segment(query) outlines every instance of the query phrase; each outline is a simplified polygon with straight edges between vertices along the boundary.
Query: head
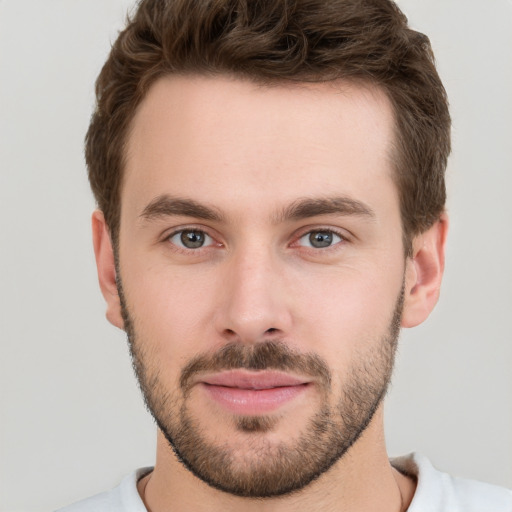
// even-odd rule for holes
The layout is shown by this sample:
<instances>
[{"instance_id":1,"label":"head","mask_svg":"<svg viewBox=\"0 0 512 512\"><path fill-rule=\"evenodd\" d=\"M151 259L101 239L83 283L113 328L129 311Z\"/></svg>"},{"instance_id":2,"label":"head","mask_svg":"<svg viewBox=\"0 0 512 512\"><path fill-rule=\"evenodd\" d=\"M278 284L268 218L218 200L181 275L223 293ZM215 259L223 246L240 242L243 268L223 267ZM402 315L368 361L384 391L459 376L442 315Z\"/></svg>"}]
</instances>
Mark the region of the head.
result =
<instances>
[{"instance_id":1,"label":"head","mask_svg":"<svg viewBox=\"0 0 512 512\"><path fill-rule=\"evenodd\" d=\"M379 434L381 403L391 376L400 325L412 326L423 321L436 303L443 263L444 227L444 170L449 149L449 122L445 94L434 67L427 38L407 28L405 19L393 3L385 1L260 2L142 1L130 24L117 40L97 82L98 105L87 136L86 154L91 184L99 205L93 224L100 282L108 304L108 319L128 333L134 366L147 404L176 458L204 482L227 492L248 497L276 496L299 490L325 473L355 446L374 446Z\"/></svg>"}]
</instances>

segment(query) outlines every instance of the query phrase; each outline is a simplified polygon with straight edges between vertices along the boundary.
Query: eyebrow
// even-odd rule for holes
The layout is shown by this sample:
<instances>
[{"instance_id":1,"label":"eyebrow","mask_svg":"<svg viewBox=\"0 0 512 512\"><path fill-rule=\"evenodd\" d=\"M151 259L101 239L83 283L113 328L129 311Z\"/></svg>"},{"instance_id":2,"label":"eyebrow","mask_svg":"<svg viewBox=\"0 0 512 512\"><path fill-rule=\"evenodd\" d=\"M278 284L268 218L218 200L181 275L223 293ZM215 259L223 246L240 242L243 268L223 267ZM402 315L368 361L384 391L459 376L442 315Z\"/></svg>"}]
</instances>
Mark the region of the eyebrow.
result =
<instances>
[{"instance_id":1,"label":"eyebrow","mask_svg":"<svg viewBox=\"0 0 512 512\"><path fill-rule=\"evenodd\" d=\"M299 199L284 208L271 218L275 224L288 221L295 221L317 216L325 215L356 216L368 217L373 220L375 216L374 212L369 206L362 202L345 196L322 198L307 198ZM216 208L198 202L192 199L176 197L165 194L154 198L143 210L139 216L144 222L171 216L181 216L192 217L204 220L222 222L226 217Z\"/></svg>"},{"instance_id":2,"label":"eyebrow","mask_svg":"<svg viewBox=\"0 0 512 512\"><path fill-rule=\"evenodd\" d=\"M213 207L199 203L191 199L185 198L174 197L166 194L159 196L154 199L147 205L139 216L142 220L149 221L170 216L183 216L192 217L205 220L221 222L224 217L218 210Z\"/></svg>"},{"instance_id":3,"label":"eyebrow","mask_svg":"<svg viewBox=\"0 0 512 512\"><path fill-rule=\"evenodd\" d=\"M277 223L288 220L301 220L306 218L324 215L357 216L366 217L372 220L376 217L375 213L369 206L362 202L345 196L336 196L338 197L315 198L306 198L297 200L285 208L276 216L275 221Z\"/></svg>"}]
</instances>

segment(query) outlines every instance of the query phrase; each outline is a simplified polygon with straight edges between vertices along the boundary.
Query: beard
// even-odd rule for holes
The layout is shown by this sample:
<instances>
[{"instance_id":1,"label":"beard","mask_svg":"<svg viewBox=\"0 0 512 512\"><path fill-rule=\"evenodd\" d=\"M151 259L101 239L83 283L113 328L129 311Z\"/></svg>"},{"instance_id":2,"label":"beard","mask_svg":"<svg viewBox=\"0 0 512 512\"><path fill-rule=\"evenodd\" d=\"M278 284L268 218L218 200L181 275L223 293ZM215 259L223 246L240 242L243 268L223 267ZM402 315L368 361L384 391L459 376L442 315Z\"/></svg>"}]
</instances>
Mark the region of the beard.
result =
<instances>
[{"instance_id":1,"label":"beard","mask_svg":"<svg viewBox=\"0 0 512 512\"><path fill-rule=\"evenodd\" d=\"M229 343L216 352L195 356L181 371L178 389L169 389L161 377L156 357L147 348L137 333L119 279L118 285L125 330L127 334L134 369L147 408L178 459L190 472L210 486L233 495L250 498L264 498L282 496L302 489L327 471L342 458L367 428L387 391L393 370L404 300L404 286L397 300L387 331L371 344L371 348L360 354L348 370L343 387L335 398L332 389L332 374L326 361L312 353L297 353L280 340L266 341L255 344ZM208 425L201 425L190 409L190 397L193 378L202 372L219 371L232 369L293 371L298 374L315 378L320 392L320 405L303 430L291 441L271 442L267 434L271 434L279 422L286 422L286 418L275 415L239 416L233 418L233 427L236 434L245 436L238 444L233 434L226 433L225 440L209 439Z\"/></svg>"}]
</instances>

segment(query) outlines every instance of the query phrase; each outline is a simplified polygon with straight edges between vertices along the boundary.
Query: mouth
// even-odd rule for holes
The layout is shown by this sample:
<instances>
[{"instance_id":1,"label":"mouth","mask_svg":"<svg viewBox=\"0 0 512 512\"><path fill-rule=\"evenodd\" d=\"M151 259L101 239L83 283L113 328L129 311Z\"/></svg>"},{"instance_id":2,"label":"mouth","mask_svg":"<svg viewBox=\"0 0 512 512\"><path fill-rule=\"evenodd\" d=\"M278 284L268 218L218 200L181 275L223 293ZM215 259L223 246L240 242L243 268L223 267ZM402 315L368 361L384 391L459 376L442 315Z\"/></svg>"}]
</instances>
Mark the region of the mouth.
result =
<instances>
[{"instance_id":1,"label":"mouth","mask_svg":"<svg viewBox=\"0 0 512 512\"><path fill-rule=\"evenodd\" d=\"M309 380L276 371L258 371L232 370L215 374L203 376L198 384L202 388L209 398L228 411L240 415L260 415L274 411L302 395L313 383Z\"/></svg>"}]
</instances>

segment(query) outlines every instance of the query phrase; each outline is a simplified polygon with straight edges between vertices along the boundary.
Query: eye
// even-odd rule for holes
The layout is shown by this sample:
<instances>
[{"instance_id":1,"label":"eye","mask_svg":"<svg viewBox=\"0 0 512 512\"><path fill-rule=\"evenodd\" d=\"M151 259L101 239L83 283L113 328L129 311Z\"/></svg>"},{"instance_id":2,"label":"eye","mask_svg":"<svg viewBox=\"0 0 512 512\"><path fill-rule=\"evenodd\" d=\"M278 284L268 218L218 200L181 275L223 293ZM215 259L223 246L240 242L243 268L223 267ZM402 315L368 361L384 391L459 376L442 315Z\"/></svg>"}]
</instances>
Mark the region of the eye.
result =
<instances>
[{"instance_id":1,"label":"eye","mask_svg":"<svg viewBox=\"0 0 512 512\"><path fill-rule=\"evenodd\" d=\"M316 230L307 233L299 239L299 244L303 246L310 247L318 249L326 248L343 241L342 237L334 232L329 230Z\"/></svg>"},{"instance_id":2,"label":"eye","mask_svg":"<svg viewBox=\"0 0 512 512\"><path fill-rule=\"evenodd\" d=\"M187 229L176 232L169 237L169 241L179 247L187 249L197 249L213 244L213 239L203 231L194 229Z\"/></svg>"}]
</instances>

